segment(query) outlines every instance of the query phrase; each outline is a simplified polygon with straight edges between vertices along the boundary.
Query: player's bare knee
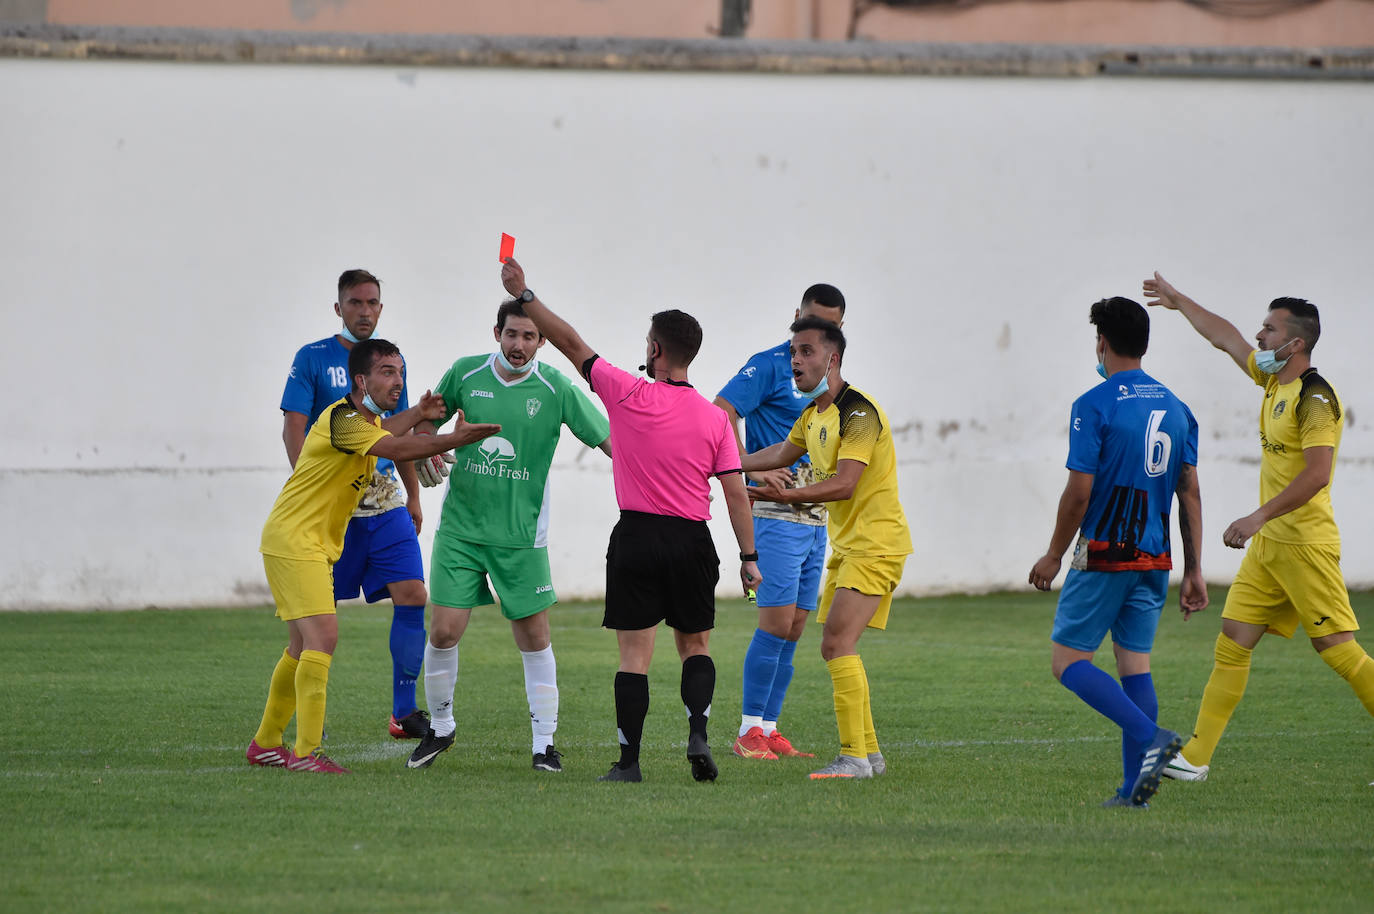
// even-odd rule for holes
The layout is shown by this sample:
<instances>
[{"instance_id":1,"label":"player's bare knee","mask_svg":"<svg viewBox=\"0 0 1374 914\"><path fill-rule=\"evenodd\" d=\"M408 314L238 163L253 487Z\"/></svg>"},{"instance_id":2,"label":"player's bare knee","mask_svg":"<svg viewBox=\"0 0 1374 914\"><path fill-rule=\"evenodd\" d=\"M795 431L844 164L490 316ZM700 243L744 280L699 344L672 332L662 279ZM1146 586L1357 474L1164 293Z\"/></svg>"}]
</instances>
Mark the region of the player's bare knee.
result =
<instances>
[{"instance_id":1,"label":"player's bare knee","mask_svg":"<svg viewBox=\"0 0 1374 914\"><path fill-rule=\"evenodd\" d=\"M451 610L445 611L441 608L435 607L429 626L429 639L432 646L439 649L447 649L453 647L459 642L465 626L461 624L462 620L457 613Z\"/></svg>"},{"instance_id":2,"label":"player's bare knee","mask_svg":"<svg viewBox=\"0 0 1374 914\"><path fill-rule=\"evenodd\" d=\"M1317 637L1311 639L1311 643L1313 647L1319 654L1327 649L1348 641L1354 640L1354 632L1347 631L1334 633L1330 635Z\"/></svg>"},{"instance_id":3,"label":"player's bare knee","mask_svg":"<svg viewBox=\"0 0 1374 914\"><path fill-rule=\"evenodd\" d=\"M524 652L534 652L541 651L550 646L551 640L550 629L546 610L534 615L512 621L512 632L514 640L518 649Z\"/></svg>"},{"instance_id":4,"label":"player's bare knee","mask_svg":"<svg viewBox=\"0 0 1374 914\"><path fill-rule=\"evenodd\" d=\"M428 601L428 592L423 582L417 579L395 582L388 585L388 590L394 604L405 606L424 606Z\"/></svg>"}]
</instances>

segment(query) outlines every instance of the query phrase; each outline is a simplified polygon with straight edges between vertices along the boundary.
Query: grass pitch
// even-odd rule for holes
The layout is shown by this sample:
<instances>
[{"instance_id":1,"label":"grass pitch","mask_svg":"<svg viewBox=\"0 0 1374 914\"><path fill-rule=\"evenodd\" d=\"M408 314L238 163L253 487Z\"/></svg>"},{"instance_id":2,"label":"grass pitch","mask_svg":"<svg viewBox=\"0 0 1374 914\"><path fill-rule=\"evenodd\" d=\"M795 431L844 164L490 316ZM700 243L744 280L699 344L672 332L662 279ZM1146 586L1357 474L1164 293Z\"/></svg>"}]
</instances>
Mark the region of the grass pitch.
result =
<instances>
[{"instance_id":1,"label":"grass pitch","mask_svg":"<svg viewBox=\"0 0 1374 914\"><path fill-rule=\"evenodd\" d=\"M1054 598L1025 593L898 601L888 632L866 634L861 644L889 774L870 782L809 782L804 774L838 752L829 685L814 628L803 638L783 730L818 759L746 763L728 752L738 720L740 666L756 617L744 602L723 602L712 643L718 674L711 740L722 773L717 783L694 783L685 758L685 721L671 636L659 636L639 786L594 782L617 756L612 700L615 648L594 604L561 604L552 617L562 699L558 745L565 755L563 775L532 772L521 666L506 624L494 610L479 610L461 645L457 744L426 771L403 767L413 743L388 739L390 607L345 606L330 684L327 751L355 774L330 777L248 768L241 755L254 730L286 628L266 610L0 614L0 823L0 911L482 910L623 911L968 911L989 910L1370 911L1374 895L1374 722L1303 640L1264 639L1247 690L1205 784L1166 783L1148 812L1098 808L1120 779L1118 733L1050 678L1048 637ZM1224 591L1213 592L1213 608L1186 624L1166 609L1153 661L1163 724L1188 732L1208 673ZM1359 594L1356 612L1374 618L1374 596Z\"/></svg>"}]
</instances>

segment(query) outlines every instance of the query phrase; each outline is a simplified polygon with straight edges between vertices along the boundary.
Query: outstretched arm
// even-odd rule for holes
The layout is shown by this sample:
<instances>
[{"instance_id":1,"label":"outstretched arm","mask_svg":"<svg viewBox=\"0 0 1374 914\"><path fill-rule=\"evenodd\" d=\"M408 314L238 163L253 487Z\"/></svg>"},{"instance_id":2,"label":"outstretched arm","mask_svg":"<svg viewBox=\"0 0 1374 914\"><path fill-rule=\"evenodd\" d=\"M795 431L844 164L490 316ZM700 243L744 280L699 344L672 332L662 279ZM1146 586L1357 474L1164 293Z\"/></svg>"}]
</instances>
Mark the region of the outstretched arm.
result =
<instances>
[{"instance_id":1,"label":"outstretched arm","mask_svg":"<svg viewBox=\"0 0 1374 914\"><path fill-rule=\"evenodd\" d=\"M1059 501L1054 529L1047 551L1032 567L1027 581L1041 591L1047 591L1060 569L1063 555L1068 548L1082 522L1090 499L1094 475L1070 470L1068 481Z\"/></svg>"},{"instance_id":2,"label":"outstretched arm","mask_svg":"<svg viewBox=\"0 0 1374 914\"><path fill-rule=\"evenodd\" d=\"M1207 310L1190 298L1180 293L1156 271L1151 279L1143 281L1143 290L1147 298L1147 305L1160 306L1182 313L1198 333L1215 347L1228 353L1240 368L1249 376L1248 357L1253 347L1233 324L1221 317Z\"/></svg>"},{"instance_id":3,"label":"outstretched arm","mask_svg":"<svg viewBox=\"0 0 1374 914\"><path fill-rule=\"evenodd\" d=\"M790 466L806 453L805 449L785 440L776 444L750 454L741 454L741 464L746 473L752 474L762 471ZM784 488L780 485L774 488Z\"/></svg>"},{"instance_id":4,"label":"outstretched arm","mask_svg":"<svg viewBox=\"0 0 1374 914\"><path fill-rule=\"evenodd\" d=\"M747 477L757 483L774 485L778 488L786 488L792 481L792 475L789 464L781 467L768 470L746 471ZM714 399L712 403L724 411L733 431L741 458L747 455L740 433L741 418L733 405L729 401L718 395Z\"/></svg>"},{"instance_id":5,"label":"outstretched arm","mask_svg":"<svg viewBox=\"0 0 1374 914\"><path fill-rule=\"evenodd\" d=\"M840 459L837 463L835 475L820 482L796 488L780 488L770 485L762 485L748 488L748 494L751 499L787 504L813 504L845 500L852 497L867 466L862 460ZM773 447L797 447L789 442L785 441Z\"/></svg>"},{"instance_id":6,"label":"outstretched arm","mask_svg":"<svg viewBox=\"0 0 1374 914\"><path fill-rule=\"evenodd\" d=\"M536 296L533 300L522 304L527 316L534 322L540 333L568 358L579 373L587 359L595 354L573 327L553 312ZM507 258L502 267L501 276L504 287L511 295L518 298L528 287L523 269L513 258Z\"/></svg>"},{"instance_id":7,"label":"outstretched arm","mask_svg":"<svg viewBox=\"0 0 1374 914\"><path fill-rule=\"evenodd\" d=\"M1206 609L1209 601L1206 585L1201 572L1200 557L1202 546L1202 522L1200 492L1196 466L1183 464L1176 488L1179 507L1179 526L1182 540L1183 558L1183 577L1180 594L1180 609L1186 621L1193 613Z\"/></svg>"},{"instance_id":8,"label":"outstretched arm","mask_svg":"<svg viewBox=\"0 0 1374 914\"><path fill-rule=\"evenodd\" d=\"M456 448L460 448L499 432L502 427L498 424L481 423L475 424L466 422L460 409L454 412L455 426L451 432L433 435L409 435L382 437L370 448L368 454L389 459L397 462L422 459Z\"/></svg>"}]
</instances>

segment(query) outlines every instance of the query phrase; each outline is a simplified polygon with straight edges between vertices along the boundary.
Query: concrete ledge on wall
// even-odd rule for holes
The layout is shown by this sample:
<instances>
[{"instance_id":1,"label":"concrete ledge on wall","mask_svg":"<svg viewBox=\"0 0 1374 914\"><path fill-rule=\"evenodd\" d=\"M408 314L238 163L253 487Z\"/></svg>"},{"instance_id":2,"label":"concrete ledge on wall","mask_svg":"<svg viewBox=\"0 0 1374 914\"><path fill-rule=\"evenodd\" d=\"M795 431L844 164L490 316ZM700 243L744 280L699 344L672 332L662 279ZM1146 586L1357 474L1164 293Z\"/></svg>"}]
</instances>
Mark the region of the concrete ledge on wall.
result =
<instances>
[{"instance_id":1,"label":"concrete ledge on wall","mask_svg":"<svg viewBox=\"0 0 1374 914\"><path fill-rule=\"evenodd\" d=\"M709 39L554 38L542 37L438 35L377 35L29 25L0 23L0 57L73 59L386 65L453 67L502 67L595 70L740 72L822 74L1078 77L1107 75L1303 79L1374 79L1374 48L1188 48L1055 45L753 41Z\"/></svg>"}]
</instances>

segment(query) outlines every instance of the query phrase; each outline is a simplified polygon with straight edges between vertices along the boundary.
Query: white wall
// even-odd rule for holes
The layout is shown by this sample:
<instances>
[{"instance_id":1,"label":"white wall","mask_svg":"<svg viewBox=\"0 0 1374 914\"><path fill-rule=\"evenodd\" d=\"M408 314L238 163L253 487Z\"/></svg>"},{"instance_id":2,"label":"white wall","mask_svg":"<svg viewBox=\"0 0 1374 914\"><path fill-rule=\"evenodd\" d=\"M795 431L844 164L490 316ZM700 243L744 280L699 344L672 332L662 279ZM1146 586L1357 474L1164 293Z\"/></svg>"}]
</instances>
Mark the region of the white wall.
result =
<instances>
[{"instance_id":1,"label":"white wall","mask_svg":"<svg viewBox=\"0 0 1374 914\"><path fill-rule=\"evenodd\" d=\"M277 402L294 349L335 329L332 282L344 267L366 266L385 280L381 334L404 348L416 387L435 382L453 357L487 349L499 289L496 238L511 231L532 285L610 360L637 366L650 312L680 306L701 319L707 338L692 379L711 396L750 353L780 341L803 287L819 280L838 284L849 300L847 378L882 402L897 430L903 499L917 541L903 587L912 593L1019 587L1047 541L1062 480L1069 402L1096 381L1088 304L1105 294L1139 295L1140 280L1155 268L1251 333L1274 295L1303 295L1323 306L1326 331L1315 360L1345 397L1348 419L1335 493L1351 584L1374 585L1374 523L1363 509L1374 489L1367 381L1358 364L1374 325L1366 294L1374 231L1374 88L1367 84L1160 80L829 77L71 62L0 59L0 275L3 279L9 433L0 439L0 607L188 605L268 601L256 546L261 524L286 474ZM1221 528L1256 505L1258 391L1173 314L1156 313L1148 368L1190 402L1201 421L1208 578L1227 581L1240 556L1219 546ZM563 596L594 595L602 588L605 537L615 515L608 463L569 440L557 457L553 550L556 585ZM725 524L715 523L722 556L735 552ZM439 493L427 492L428 518L438 521Z\"/></svg>"}]
</instances>

